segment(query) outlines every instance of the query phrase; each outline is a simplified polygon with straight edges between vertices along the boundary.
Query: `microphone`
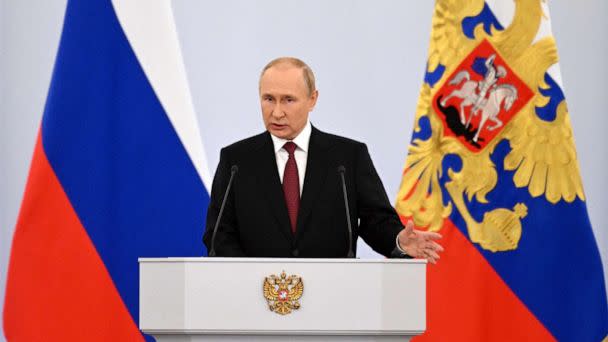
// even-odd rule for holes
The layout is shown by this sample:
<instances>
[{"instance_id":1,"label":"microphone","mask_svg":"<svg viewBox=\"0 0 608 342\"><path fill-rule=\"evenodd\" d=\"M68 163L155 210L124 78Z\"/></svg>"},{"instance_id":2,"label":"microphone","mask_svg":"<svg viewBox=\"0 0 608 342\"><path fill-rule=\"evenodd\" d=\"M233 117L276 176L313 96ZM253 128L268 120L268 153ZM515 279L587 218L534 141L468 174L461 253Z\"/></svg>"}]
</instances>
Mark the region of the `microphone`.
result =
<instances>
[{"instance_id":1,"label":"microphone","mask_svg":"<svg viewBox=\"0 0 608 342\"><path fill-rule=\"evenodd\" d=\"M220 221L222 217L224 209L231 187L232 182L235 175L238 171L238 165L232 165L231 169L231 173L228 185L227 186L220 209L213 231L211 242L211 246L210 250L208 254L209 257L215 257L216 255L215 249L214 247L215 243L216 235Z\"/></svg>"},{"instance_id":2,"label":"microphone","mask_svg":"<svg viewBox=\"0 0 608 342\"><path fill-rule=\"evenodd\" d=\"M337 169L338 173L340 174L343 192L347 222L348 233L349 239L349 247L347 255L347 258L354 258L352 235L353 234L352 229L351 222L350 213L347 195L347 190L345 182L345 167L341 164Z\"/></svg>"}]
</instances>

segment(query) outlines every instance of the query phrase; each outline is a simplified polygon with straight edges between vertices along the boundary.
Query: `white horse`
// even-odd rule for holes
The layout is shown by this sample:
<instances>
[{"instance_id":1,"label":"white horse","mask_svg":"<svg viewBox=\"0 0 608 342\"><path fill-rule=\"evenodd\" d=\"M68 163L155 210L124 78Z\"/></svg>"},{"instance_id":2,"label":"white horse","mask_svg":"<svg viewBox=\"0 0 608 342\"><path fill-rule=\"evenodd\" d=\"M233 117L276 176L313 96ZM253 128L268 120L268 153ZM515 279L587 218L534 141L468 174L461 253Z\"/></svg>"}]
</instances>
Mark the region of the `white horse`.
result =
<instances>
[{"instance_id":1,"label":"white horse","mask_svg":"<svg viewBox=\"0 0 608 342\"><path fill-rule=\"evenodd\" d=\"M506 112L509 110L518 97L518 91L514 86L507 84L503 84L495 87L491 92L488 99L483 101L480 109L481 111L481 119L475 135L473 139L474 143L478 141L479 135L487 121L488 120L495 122L493 126L486 127L487 130L492 131L502 126L503 122L498 117L501 107L501 103ZM471 118L480 111L476 111L471 113L467 122L466 126L470 125Z\"/></svg>"},{"instance_id":2,"label":"white horse","mask_svg":"<svg viewBox=\"0 0 608 342\"><path fill-rule=\"evenodd\" d=\"M463 70L456 74L456 75L449 83L449 85L456 85L460 84L464 80L466 80L460 89L456 89L441 101L441 105L445 106L450 98L455 97L459 98L463 100L460 104L460 109L459 113L461 122L464 126L466 121L465 112L465 108L472 105L476 103L479 97L475 90L476 90L478 86L478 82L470 79L470 75L467 70Z\"/></svg>"}]
</instances>

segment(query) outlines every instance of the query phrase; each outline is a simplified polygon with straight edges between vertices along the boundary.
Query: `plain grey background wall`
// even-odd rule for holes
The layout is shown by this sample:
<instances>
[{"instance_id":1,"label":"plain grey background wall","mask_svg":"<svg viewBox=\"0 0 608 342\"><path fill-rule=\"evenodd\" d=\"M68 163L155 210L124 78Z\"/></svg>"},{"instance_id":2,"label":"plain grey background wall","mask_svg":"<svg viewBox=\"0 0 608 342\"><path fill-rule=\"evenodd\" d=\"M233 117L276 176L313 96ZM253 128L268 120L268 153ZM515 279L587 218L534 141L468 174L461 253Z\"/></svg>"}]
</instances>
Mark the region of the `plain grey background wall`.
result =
<instances>
[{"instance_id":1,"label":"plain grey background wall","mask_svg":"<svg viewBox=\"0 0 608 342\"><path fill-rule=\"evenodd\" d=\"M307 61L316 73L320 95L316 110L311 114L311 121L323 130L348 136L367 143L376 166L391 199L396 195L411 133L414 112L425 66L433 5L433 1L367 0L302 1L284 0L235 0L213 1L174 0L173 5L191 88L208 159L213 171L218 161L220 147L263 130L257 95L257 81L260 69L273 57L293 54ZM50 79L60 34L66 0L0 0L0 307L2 303L10 245ZM608 159L606 100L608 71L604 58L608 53L608 2L601 0L559 1L550 1L552 21L561 59L561 67L591 219L606 269L608 254L608 182L605 175Z\"/></svg>"}]
</instances>

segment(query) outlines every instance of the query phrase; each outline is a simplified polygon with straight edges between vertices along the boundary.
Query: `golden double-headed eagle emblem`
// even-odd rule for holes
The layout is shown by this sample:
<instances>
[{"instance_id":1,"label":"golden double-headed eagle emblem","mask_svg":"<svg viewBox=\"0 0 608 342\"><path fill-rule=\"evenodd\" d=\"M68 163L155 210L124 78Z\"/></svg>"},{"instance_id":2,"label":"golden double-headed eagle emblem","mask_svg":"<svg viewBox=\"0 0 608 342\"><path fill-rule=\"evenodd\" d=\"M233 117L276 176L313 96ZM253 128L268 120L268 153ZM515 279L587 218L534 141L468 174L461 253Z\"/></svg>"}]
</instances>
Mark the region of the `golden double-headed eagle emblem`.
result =
<instances>
[{"instance_id":1,"label":"golden double-headed eagle emblem","mask_svg":"<svg viewBox=\"0 0 608 342\"><path fill-rule=\"evenodd\" d=\"M516 0L514 19L503 31L492 27L488 33L480 23L469 38L463 30L462 20L479 15L486 4L483 0L442 0L437 2L434 15L427 72L431 73L445 66L445 71L437 82L423 84L416 112L415 132L421 132L421 122L424 117L432 133L429 137L417 137L411 143L395 208L401 216L413 219L416 226L438 232L455 207L465 222L471 241L490 251L496 252L516 249L522 234L521 220L534 208L520 200L508 207L492 204L488 197L498 183L497 169L502 168L511 178L513 188L526 188L532 198L543 198L553 204L563 201L570 203L576 199L585 200L566 103L563 99L556 106L556 118L547 121L537 115L536 109L547 105L551 99L542 92L550 87L545 77L550 66L558 61L554 37L535 38L544 15L541 1ZM511 149L503 160L493 161L490 156L500 142L507 140ZM447 176L441 167L447 155L456 156L460 162L459 168L447 168ZM483 210L483 217L473 215L469 204L474 200Z\"/></svg>"},{"instance_id":2,"label":"golden double-headed eagle emblem","mask_svg":"<svg viewBox=\"0 0 608 342\"><path fill-rule=\"evenodd\" d=\"M300 308L299 299L302 297L304 289L302 278L296 275L286 275L285 270L279 275L281 276L273 275L264 278L263 291L264 296L267 301L270 310L278 314L283 315L290 314L292 311Z\"/></svg>"}]
</instances>

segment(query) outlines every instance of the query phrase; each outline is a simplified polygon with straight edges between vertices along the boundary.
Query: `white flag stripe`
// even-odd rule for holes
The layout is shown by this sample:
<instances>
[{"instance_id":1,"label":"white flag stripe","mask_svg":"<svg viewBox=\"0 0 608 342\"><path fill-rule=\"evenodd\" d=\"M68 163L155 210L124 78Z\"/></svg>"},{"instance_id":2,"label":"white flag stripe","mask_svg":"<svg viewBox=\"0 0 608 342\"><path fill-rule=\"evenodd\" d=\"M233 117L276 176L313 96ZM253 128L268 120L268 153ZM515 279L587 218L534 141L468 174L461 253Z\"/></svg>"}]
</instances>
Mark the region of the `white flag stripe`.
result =
<instances>
[{"instance_id":1,"label":"white flag stripe","mask_svg":"<svg viewBox=\"0 0 608 342\"><path fill-rule=\"evenodd\" d=\"M197 171L206 189L210 192L211 178L187 79L170 0L157 0L153 1L139 0L113 0L113 5L120 23L134 52L159 100Z\"/></svg>"}]
</instances>

